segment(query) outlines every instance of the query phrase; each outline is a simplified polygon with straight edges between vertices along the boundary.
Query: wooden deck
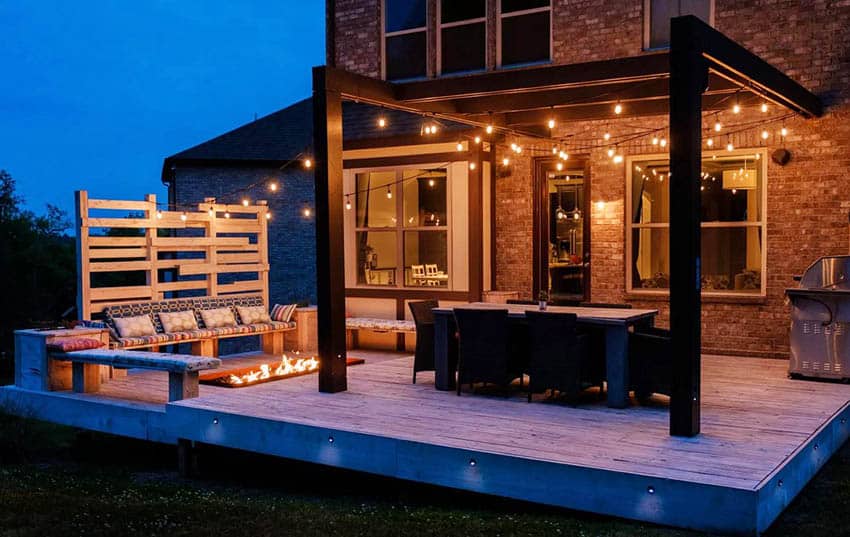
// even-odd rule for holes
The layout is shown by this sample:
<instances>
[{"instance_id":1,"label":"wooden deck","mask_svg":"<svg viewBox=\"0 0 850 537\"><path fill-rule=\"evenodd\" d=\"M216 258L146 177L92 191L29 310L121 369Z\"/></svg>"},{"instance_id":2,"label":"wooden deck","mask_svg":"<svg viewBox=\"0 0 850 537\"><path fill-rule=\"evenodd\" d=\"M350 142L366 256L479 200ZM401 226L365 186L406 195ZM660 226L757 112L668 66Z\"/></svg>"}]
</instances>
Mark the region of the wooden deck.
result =
<instances>
[{"instance_id":1,"label":"wooden deck","mask_svg":"<svg viewBox=\"0 0 850 537\"><path fill-rule=\"evenodd\" d=\"M850 385L788 380L785 361L706 356L703 363L703 434L693 439L669 437L666 399L660 396L650 405L611 410L591 392L584 403L576 406L540 400L528 405L523 396L457 395L433 389L433 373L419 373L417 386L410 383L412 356L355 350L351 355L365 358L367 363L349 369L349 391L333 395L317 393L315 374L236 390L201 385L199 398L167 404L167 375L159 372L134 372L105 384L98 394L44 393L7 388L0 390L0 401L12 402L19 411L52 421L151 440L173 442L181 438L515 498L684 527L749 534L763 532L850 434ZM263 358L256 355L225 360L225 367L254 364Z\"/></svg>"}]
</instances>

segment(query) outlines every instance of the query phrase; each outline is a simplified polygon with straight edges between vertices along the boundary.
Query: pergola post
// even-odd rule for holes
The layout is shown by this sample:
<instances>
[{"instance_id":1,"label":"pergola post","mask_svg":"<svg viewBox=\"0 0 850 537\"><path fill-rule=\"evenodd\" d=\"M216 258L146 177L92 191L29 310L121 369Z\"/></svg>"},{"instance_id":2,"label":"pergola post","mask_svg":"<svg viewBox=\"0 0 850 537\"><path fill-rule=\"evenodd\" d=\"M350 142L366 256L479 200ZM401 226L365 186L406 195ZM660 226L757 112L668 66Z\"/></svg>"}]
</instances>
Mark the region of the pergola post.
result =
<instances>
[{"instance_id":1,"label":"pergola post","mask_svg":"<svg viewBox=\"0 0 850 537\"><path fill-rule=\"evenodd\" d=\"M344 242L342 134L342 115L341 94L331 89L328 78L333 73L323 66L313 68L313 119L316 243L316 273L319 367L319 391L333 393L346 390L345 285L343 256Z\"/></svg>"},{"instance_id":2,"label":"pergola post","mask_svg":"<svg viewBox=\"0 0 850 537\"><path fill-rule=\"evenodd\" d=\"M703 56L698 31L694 31L692 18L674 18L671 23L670 72L670 199L670 316L673 362L670 410L670 434L676 436L694 436L700 433L701 329L701 207L700 192L702 109L701 100L708 82L708 66Z\"/></svg>"}]
</instances>

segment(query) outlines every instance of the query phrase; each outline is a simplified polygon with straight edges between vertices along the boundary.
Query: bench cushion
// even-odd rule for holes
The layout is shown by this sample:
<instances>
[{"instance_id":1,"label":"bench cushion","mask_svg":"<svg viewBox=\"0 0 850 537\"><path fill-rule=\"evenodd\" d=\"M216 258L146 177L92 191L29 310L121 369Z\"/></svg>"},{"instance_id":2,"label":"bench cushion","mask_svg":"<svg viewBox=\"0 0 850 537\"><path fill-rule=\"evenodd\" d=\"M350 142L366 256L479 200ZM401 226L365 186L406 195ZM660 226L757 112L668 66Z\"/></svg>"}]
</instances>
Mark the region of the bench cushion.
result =
<instances>
[{"instance_id":1,"label":"bench cushion","mask_svg":"<svg viewBox=\"0 0 850 537\"><path fill-rule=\"evenodd\" d=\"M220 359L210 357L125 350L94 349L90 350L65 353L53 357L58 359L81 363L108 365L124 368L137 368L159 370L181 373L212 369L219 367L221 363Z\"/></svg>"},{"instance_id":2,"label":"bench cushion","mask_svg":"<svg viewBox=\"0 0 850 537\"><path fill-rule=\"evenodd\" d=\"M267 323L211 328L203 328L182 332L159 334L128 338L119 338L114 346L119 348L161 345L179 343L183 341L242 335L249 335L278 330L295 329L295 322L274 322Z\"/></svg>"},{"instance_id":3,"label":"bench cushion","mask_svg":"<svg viewBox=\"0 0 850 537\"><path fill-rule=\"evenodd\" d=\"M114 328L114 319L123 317L153 314L156 332L160 333L164 331L157 314L161 312L175 312L189 310L197 311L221 308L231 308L237 306L264 306L264 301L262 295L244 295L232 297L202 297L171 299L158 301L122 304L108 307L104 309L105 317L108 324ZM203 320L197 314L198 326L204 328Z\"/></svg>"},{"instance_id":4,"label":"bench cushion","mask_svg":"<svg viewBox=\"0 0 850 537\"><path fill-rule=\"evenodd\" d=\"M393 332L415 332L415 322L407 320L401 320L370 318L359 317L351 317L346 319L346 329L360 330L363 329L367 330Z\"/></svg>"},{"instance_id":5,"label":"bench cushion","mask_svg":"<svg viewBox=\"0 0 850 537\"><path fill-rule=\"evenodd\" d=\"M103 347L104 343L100 340L92 338L86 338L80 337L78 338L56 338L49 342L47 345L48 350L52 352L68 352L93 349Z\"/></svg>"}]
</instances>

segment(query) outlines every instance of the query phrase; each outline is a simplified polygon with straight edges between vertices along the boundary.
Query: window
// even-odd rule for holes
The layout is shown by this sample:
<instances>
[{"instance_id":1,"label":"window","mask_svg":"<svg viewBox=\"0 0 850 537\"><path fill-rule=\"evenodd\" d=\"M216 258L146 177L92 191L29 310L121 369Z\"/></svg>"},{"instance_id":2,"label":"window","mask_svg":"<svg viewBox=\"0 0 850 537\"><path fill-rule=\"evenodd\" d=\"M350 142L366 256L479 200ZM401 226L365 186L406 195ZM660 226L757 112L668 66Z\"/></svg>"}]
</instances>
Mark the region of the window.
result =
<instances>
[{"instance_id":1,"label":"window","mask_svg":"<svg viewBox=\"0 0 850 537\"><path fill-rule=\"evenodd\" d=\"M713 16L714 0L644 0L644 48L649 49L665 48L669 46L670 38L670 18L686 15L695 15L709 24L713 24Z\"/></svg>"},{"instance_id":2,"label":"window","mask_svg":"<svg viewBox=\"0 0 850 537\"><path fill-rule=\"evenodd\" d=\"M549 61L551 57L551 7L550 0L499 0L498 65L503 66L519 65Z\"/></svg>"},{"instance_id":3,"label":"window","mask_svg":"<svg viewBox=\"0 0 850 537\"><path fill-rule=\"evenodd\" d=\"M426 77L427 72L427 33L426 0L384 0L384 75L387 80L397 80Z\"/></svg>"},{"instance_id":4,"label":"window","mask_svg":"<svg viewBox=\"0 0 850 537\"><path fill-rule=\"evenodd\" d=\"M765 159L763 153L732 154L704 157L701 181L702 200L701 265L701 284L704 293L717 294L765 295L765 280ZM637 292L662 292L669 289L669 165L666 159L634 159L629 166L627 205L627 235L629 242L627 249L627 290Z\"/></svg>"},{"instance_id":5,"label":"window","mask_svg":"<svg viewBox=\"0 0 850 537\"><path fill-rule=\"evenodd\" d=\"M403 169L405 170L362 172L355 175L356 200L357 284L370 286L394 286L447 288L449 284L447 188L448 184L446 170Z\"/></svg>"},{"instance_id":6,"label":"window","mask_svg":"<svg viewBox=\"0 0 850 537\"><path fill-rule=\"evenodd\" d=\"M486 0L466 0L462 2L455 0L439 0L438 62L438 72L443 74L482 70L486 68L486 43L487 39L486 22Z\"/></svg>"}]
</instances>

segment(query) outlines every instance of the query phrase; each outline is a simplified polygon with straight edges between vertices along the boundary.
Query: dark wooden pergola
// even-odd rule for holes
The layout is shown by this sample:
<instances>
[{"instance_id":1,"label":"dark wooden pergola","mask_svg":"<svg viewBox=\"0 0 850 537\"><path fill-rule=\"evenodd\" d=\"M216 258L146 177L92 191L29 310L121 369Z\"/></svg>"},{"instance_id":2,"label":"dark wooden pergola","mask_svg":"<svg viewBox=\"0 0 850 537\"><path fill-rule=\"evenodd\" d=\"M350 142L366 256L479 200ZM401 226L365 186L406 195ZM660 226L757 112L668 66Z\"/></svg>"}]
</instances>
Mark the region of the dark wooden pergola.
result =
<instances>
[{"instance_id":1,"label":"dark wooden pergola","mask_svg":"<svg viewBox=\"0 0 850 537\"><path fill-rule=\"evenodd\" d=\"M669 113L671 196L676 199L670 213L670 317L674 356L673 385L670 407L670 434L690 437L700 432L701 295L700 276L700 183L703 111L725 109L730 95L737 94L741 105L767 100L808 118L822 115L821 100L772 66L695 17L686 15L672 20L670 52L604 61L484 73L460 77L401 83L386 82L323 66L313 70L318 336L320 364L319 391L332 393L346 390L345 299L343 221L342 99L353 100L483 126L490 123L520 132L542 135L546 120L553 116L560 122L613 118L612 103L625 103L624 115L643 116Z\"/></svg>"}]
</instances>

